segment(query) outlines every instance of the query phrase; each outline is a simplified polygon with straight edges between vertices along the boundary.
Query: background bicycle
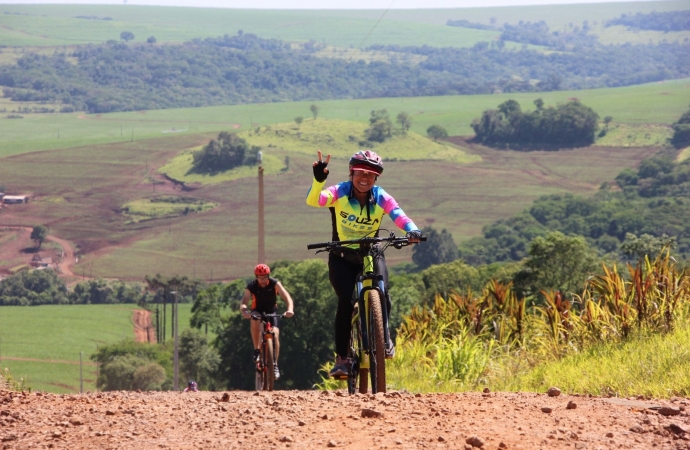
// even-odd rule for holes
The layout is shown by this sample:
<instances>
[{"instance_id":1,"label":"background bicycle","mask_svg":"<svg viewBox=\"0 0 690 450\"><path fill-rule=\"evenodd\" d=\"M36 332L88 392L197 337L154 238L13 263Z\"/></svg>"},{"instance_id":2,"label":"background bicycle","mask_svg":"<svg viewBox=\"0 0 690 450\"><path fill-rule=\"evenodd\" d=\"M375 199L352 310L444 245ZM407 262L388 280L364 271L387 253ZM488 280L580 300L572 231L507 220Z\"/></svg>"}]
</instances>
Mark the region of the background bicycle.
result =
<instances>
[{"instance_id":1,"label":"background bicycle","mask_svg":"<svg viewBox=\"0 0 690 450\"><path fill-rule=\"evenodd\" d=\"M256 362L255 389L259 391L263 390L272 391L274 387L275 376L274 367L275 369L274 348L274 335L271 323L268 319L274 317L285 317L285 314L270 313L270 314L254 311L251 315L251 320L261 320L261 339L259 359Z\"/></svg>"}]
</instances>

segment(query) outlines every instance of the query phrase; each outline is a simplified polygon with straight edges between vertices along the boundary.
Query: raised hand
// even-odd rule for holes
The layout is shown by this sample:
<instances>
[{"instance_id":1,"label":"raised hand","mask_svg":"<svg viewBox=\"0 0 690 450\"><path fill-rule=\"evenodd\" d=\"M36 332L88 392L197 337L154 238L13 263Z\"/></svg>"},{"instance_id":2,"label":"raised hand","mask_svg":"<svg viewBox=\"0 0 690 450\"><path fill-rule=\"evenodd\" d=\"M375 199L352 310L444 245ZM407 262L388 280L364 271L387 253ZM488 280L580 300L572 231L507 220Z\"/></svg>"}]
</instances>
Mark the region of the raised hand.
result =
<instances>
[{"instance_id":1,"label":"raised hand","mask_svg":"<svg viewBox=\"0 0 690 450\"><path fill-rule=\"evenodd\" d=\"M313 169L314 177L317 182L324 182L327 178L329 171L327 168L327 166L330 160L331 155L329 153L326 158L324 162L323 157L321 150L318 150L318 160L313 163Z\"/></svg>"}]
</instances>

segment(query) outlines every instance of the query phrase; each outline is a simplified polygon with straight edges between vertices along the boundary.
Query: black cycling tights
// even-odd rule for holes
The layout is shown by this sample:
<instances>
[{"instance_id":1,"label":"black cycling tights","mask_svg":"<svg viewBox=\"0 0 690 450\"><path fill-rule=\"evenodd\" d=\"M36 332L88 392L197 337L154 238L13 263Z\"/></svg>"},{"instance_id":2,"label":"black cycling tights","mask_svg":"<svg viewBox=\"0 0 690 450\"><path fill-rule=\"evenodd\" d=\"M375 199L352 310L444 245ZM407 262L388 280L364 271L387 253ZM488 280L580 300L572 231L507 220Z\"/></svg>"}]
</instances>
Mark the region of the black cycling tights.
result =
<instances>
[{"instance_id":1,"label":"black cycling tights","mask_svg":"<svg viewBox=\"0 0 690 450\"><path fill-rule=\"evenodd\" d=\"M351 320L353 308L352 301L353 292L355 288L357 275L362 271L364 265L353 263L332 253L329 256L329 276L330 282L333 287L338 298L338 306L335 318L335 344L336 352L342 359L347 356L351 326ZM388 291L388 271L385 259L382 255L376 262L377 272L382 275L386 292ZM391 303L388 295L386 301L388 315L390 318Z\"/></svg>"}]
</instances>

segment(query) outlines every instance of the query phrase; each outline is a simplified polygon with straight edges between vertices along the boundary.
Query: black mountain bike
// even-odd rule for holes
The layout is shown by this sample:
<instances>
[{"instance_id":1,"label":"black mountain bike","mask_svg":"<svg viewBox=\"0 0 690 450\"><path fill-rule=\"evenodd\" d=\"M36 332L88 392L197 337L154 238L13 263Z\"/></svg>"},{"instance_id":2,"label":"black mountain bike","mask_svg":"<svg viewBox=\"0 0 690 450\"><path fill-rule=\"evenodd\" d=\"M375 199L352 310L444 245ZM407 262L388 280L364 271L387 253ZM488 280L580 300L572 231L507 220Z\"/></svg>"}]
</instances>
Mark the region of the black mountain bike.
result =
<instances>
[{"instance_id":1,"label":"black mountain bike","mask_svg":"<svg viewBox=\"0 0 690 450\"><path fill-rule=\"evenodd\" d=\"M382 255L389 246L399 249L411 244L408 237L397 237L391 232L389 237L365 237L360 239L312 244L308 244L307 249L323 249L315 252L336 251L347 245L355 244L359 246L359 253L363 260L363 270L357 277L352 300L354 308L351 323L351 333L348 354L349 373L347 377L349 394L354 394L357 389L362 393L367 393L368 389L367 374L371 378L371 393L386 392L385 349L391 345L388 330L388 313L385 302L386 292L382 275L377 275L376 264L377 256ZM426 241L426 237L421 237L419 241ZM347 247L350 251L353 247Z\"/></svg>"},{"instance_id":2,"label":"black mountain bike","mask_svg":"<svg viewBox=\"0 0 690 450\"><path fill-rule=\"evenodd\" d=\"M263 313L255 311L251 313L251 320L261 320L261 336L260 353L258 361L256 361L255 386L256 391L272 391L274 387L275 375L274 369L275 367L274 350L274 333L271 323L267 318L276 317L285 317L284 315L273 313Z\"/></svg>"}]
</instances>

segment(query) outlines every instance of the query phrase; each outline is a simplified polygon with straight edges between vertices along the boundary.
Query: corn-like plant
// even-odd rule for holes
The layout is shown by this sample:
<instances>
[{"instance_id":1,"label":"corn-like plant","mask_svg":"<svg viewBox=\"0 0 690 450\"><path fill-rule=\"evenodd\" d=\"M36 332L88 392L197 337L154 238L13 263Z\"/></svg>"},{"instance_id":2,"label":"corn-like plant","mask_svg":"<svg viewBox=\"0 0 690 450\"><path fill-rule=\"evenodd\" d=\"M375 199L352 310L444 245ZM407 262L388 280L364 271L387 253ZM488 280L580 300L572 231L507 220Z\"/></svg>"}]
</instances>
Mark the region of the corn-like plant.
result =
<instances>
[{"instance_id":1,"label":"corn-like plant","mask_svg":"<svg viewBox=\"0 0 690 450\"><path fill-rule=\"evenodd\" d=\"M32 389L29 382L28 378L20 377L18 378L13 375L9 369L10 368L5 368L0 376L0 388L6 386L13 391L26 391L31 392Z\"/></svg>"}]
</instances>

